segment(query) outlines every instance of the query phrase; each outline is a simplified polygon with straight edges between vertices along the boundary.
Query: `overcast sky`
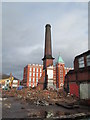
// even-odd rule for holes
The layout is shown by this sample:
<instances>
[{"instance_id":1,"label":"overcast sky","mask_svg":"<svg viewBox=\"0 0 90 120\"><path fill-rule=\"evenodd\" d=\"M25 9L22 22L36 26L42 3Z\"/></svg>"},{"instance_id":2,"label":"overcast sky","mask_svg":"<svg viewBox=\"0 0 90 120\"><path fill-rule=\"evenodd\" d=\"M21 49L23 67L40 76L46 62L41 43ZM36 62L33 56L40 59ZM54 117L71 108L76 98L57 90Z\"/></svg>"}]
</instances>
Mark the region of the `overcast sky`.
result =
<instances>
[{"instance_id":1,"label":"overcast sky","mask_svg":"<svg viewBox=\"0 0 90 120\"><path fill-rule=\"evenodd\" d=\"M51 35L52 41L53 57L55 57L54 63L56 62L59 54L59 52L65 63L66 68L67 67L73 67L73 61L75 56L79 54L88 50L88 3L82 2L76 2L72 3L68 2L56 3L40 3L20 2L12 3L8 2L10 3L2 3L2 58L3 62L2 67L3 73L10 74L11 71L14 76L15 76L20 79L23 79L23 68L28 64L33 64L39 63L37 64L42 64L42 60L41 60L44 56L44 52L45 32L45 26L47 23L51 24L51 31L52 37Z\"/></svg>"}]
</instances>

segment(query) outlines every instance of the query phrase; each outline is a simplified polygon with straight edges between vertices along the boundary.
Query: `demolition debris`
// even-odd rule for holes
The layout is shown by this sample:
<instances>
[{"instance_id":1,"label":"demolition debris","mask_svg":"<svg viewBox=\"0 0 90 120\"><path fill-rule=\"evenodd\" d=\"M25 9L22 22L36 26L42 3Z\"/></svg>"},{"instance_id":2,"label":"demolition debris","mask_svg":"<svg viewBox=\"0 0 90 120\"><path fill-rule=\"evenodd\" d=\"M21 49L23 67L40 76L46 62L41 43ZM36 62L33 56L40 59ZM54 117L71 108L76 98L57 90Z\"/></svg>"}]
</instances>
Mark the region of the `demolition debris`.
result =
<instances>
[{"instance_id":1,"label":"demolition debris","mask_svg":"<svg viewBox=\"0 0 90 120\"><path fill-rule=\"evenodd\" d=\"M49 118L55 119L62 118L60 119L73 118L78 118L83 116L85 117L90 116L90 108L83 106L82 107L79 103L79 99L76 97L72 95L68 94L66 94L63 90L59 92L58 90L58 92L54 90L41 90L41 91L34 89L26 88L24 88L21 90L12 89L8 91L2 91L3 111L3 118L12 118L16 117L21 118L44 118L48 119Z\"/></svg>"}]
</instances>

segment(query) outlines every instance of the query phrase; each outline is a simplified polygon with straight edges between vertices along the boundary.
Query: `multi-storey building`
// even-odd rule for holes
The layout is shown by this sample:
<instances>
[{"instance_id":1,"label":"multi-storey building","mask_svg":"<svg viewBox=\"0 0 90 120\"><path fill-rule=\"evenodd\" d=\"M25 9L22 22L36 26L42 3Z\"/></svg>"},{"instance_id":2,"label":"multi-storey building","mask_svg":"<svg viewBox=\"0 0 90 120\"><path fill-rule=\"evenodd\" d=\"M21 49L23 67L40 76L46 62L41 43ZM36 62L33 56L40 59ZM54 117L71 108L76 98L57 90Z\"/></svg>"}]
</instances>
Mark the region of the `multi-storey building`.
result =
<instances>
[{"instance_id":1,"label":"multi-storey building","mask_svg":"<svg viewBox=\"0 0 90 120\"><path fill-rule=\"evenodd\" d=\"M58 60L56 64L56 87L58 88L62 88L64 83L65 71L65 67L64 69L65 65L63 60L60 55L58 58Z\"/></svg>"},{"instance_id":2,"label":"multi-storey building","mask_svg":"<svg viewBox=\"0 0 90 120\"><path fill-rule=\"evenodd\" d=\"M72 68L65 67L65 64L61 56L59 54L58 59L56 65L54 67L53 72L54 70L53 75L54 85L56 85L56 88L63 89L64 82L65 78L65 76L69 71L70 70L74 69Z\"/></svg>"},{"instance_id":3,"label":"multi-storey building","mask_svg":"<svg viewBox=\"0 0 90 120\"><path fill-rule=\"evenodd\" d=\"M43 66L38 64L28 64L28 65L24 67L23 81L23 85L27 86L28 87L36 87L39 80L42 74L43 68Z\"/></svg>"},{"instance_id":4,"label":"multi-storey building","mask_svg":"<svg viewBox=\"0 0 90 120\"><path fill-rule=\"evenodd\" d=\"M43 71L43 65L35 64L28 64L28 65L24 67L23 81L23 85L24 85L28 87L37 87L37 85L42 75ZM69 70L72 70L72 68L66 68L63 60L59 55L57 62L55 66L53 66L53 86L56 88L62 89L64 84L64 80L65 76ZM52 68L48 68L48 72L49 70L50 69ZM50 73L51 74L49 71L48 74ZM50 77L49 75L48 77Z\"/></svg>"}]
</instances>

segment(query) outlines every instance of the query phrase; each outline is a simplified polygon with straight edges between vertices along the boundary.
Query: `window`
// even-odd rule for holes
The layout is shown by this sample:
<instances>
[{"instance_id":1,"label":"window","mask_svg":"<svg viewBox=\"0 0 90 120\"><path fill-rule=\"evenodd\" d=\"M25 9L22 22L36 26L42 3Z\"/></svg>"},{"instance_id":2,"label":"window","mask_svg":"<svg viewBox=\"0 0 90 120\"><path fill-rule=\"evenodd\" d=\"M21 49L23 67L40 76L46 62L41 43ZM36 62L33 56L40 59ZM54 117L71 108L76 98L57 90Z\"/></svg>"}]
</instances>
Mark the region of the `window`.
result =
<instances>
[{"instance_id":1,"label":"window","mask_svg":"<svg viewBox=\"0 0 90 120\"><path fill-rule=\"evenodd\" d=\"M35 72L35 68L33 68L33 72Z\"/></svg>"},{"instance_id":2,"label":"window","mask_svg":"<svg viewBox=\"0 0 90 120\"><path fill-rule=\"evenodd\" d=\"M90 56L89 54L86 58L87 62L87 66L90 66Z\"/></svg>"},{"instance_id":3,"label":"window","mask_svg":"<svg viewBox=\"0 0 90 120\"><path fill-rule=\"evenodd\" d=\"M30 71L32 71L32 68L30 68Z\"/></svg>"},{"instance_id":4,"label":"window","mask_svg":"<svg viewBox=\"0 0 90 120\"><path fill-rule=\"evenodd\" d=\"M38 73L38 69L37 67L37 71Z\"/></svg>"},{"instance_id":5,"label":"window","mask_svg":"<svg viewBox=\"0 0 90 120\"><path fill-rule=\"evenodd\" d=\"M33 84L35 82L35 78L33 78Z\"/></svg>"},{"instance_id":6,"label":"window","mask_svg":"<svg viewBox=\"0 0 90 120\"><path fill-rule=\"evenodd\" d=\"M63 71L61 71L60 74L63 74Z\"/></svg>"},{"instance_id":7,"label":"window","mask_svg":"<svg viewBox=\"0 0 90 120\"><path fill-rule=\"evenodd\" d=\"M60 79L63 79L63 76L60 76Z\"/></svg>"},{"instance_id":8,"label":"window","mask_svg":"<svg viewBox=\"0 0 90 120\"><path fill-rule=\"evenodd\" d=\"M78 59L79 64L79 68L83 68L85 66L84 63L84 57L82 57Z\"/></svg>"},{"instance_id":9,"label":"window","mask_svg":"<svg viewBox=\"0 0 90 120\"><path fill-rule=\"evenodd\" d=\"M35 73L33 73L33 76L35 76Z\"/></svg>"},{"instance_id":10,"label":"window","mask_svg":"<svg viewBox=\"0 0 90 120\"><path fill-rule=\"evenodd\" d=\"M30 71L30 75L31 77L31 73Z\"/></svg>"},{"instance_id":11,"label":"window","mask_svg":"<svg viewBox=\"0 0 90 120\"><path fill-rule=\"evenodd\" d=\"M31 86L31 81L29 81L29 86Z\"/></svg>"},{"instance_id":12,"label":"window","mask_svg":"<svg viewBox=\"0 0 90 120\"><path fill-rule=\"evenodd\" d=\"M9 82L9 80L6 81Z\"/></svg>"},{"instance_id":13,"label":"window","mask_svg":"<svg viewBox=\"0 0 90 120\"><path fill-rule=\"evenodd\" d=\"M34 87L35 79L34 77L33 79L33 86L31 87Z\"/></svg>"},{"instance_id":14,"label":"window","mask_svg":"<svg viewBox=\"0 0 90 120\"><path fill-rule=\"evenodd\" d=\"M29 79L30 83L31 81L31 76Z\"/></svg>"},{"instance_id":15,"label":"window","mask_svg":"<svg viewBox=\"0 0 90 120\"><path fill-rule=\"evenodd\" d=\"M40 67L40 72L42 72L42 69Z\"/></svg>"},{"instance_id":16,"label":"window","mask_svg":"<svg viewBox=\"0 0 90 120\"><path fill-rule=\"evenodd\" d=\"M63 87L63 83L61 83L60 86Z\"/></svg>"},{"instance_id":17,"label":"window","mask_svg":"<svg viewBox=\"0 0 90 120\"><path fill-rule=\"evenodd\" d=\"M38 77L38 73L36 73L37 78Z\"/></svg>"},{"instance_id":18,"label":"window","mask_svg":"<svg viewBox=\"0 0 90 120\"><path fill-rule=\"evenodd\" d=\"M36 78L36 82L38 83L38 78Z\"/></svg>"},{"instance_id":19,"label":"window","mask_svg":"<svg viewBox=\"0 0 90 120\"><path fill-rule=\"evenodd\" d=\"M40 73L40 78L42 74L43 73Z\"/></svg>"},{"instance_id":20,"label":"window","mask_svg":"<svg viewBox=\"0 0 90 120\"><path fill-rule=\"evenodd\" d=\"M59 80L62 82L60 83L63 83L63 79Z\"/></svg>"}]
</instances>

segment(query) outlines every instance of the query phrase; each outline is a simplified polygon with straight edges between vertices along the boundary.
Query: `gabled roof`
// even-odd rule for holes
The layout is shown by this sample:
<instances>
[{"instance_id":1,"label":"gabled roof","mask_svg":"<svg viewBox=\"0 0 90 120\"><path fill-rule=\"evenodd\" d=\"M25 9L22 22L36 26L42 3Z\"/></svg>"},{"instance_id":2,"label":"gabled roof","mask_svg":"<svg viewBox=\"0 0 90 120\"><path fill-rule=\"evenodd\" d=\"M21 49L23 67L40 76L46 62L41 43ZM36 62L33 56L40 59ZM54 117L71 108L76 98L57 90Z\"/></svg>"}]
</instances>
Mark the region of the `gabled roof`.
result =
<instances>
[{"instance_id":1,"label":"gabled roof","mask_svg":"<svg viewBox=\"0 0 90 120\"><path fill-rule=\"evenodd\" d=\"M76 56L75 58L83 57L85 55L86 56L90 54L90 50L89 50L85 52L83 52L83 53Z\"/></svg>"},{"instance_id":2,"label":"gabled roof","mask_svg":"<svg viewBox=\"0 0 90 120\"><path fill-rule=\"evenodd\" d=\"M63 63L64 65L64 62L61 56L59 54L58 58L57 63Z\"/></svg>"}]
</instances>

